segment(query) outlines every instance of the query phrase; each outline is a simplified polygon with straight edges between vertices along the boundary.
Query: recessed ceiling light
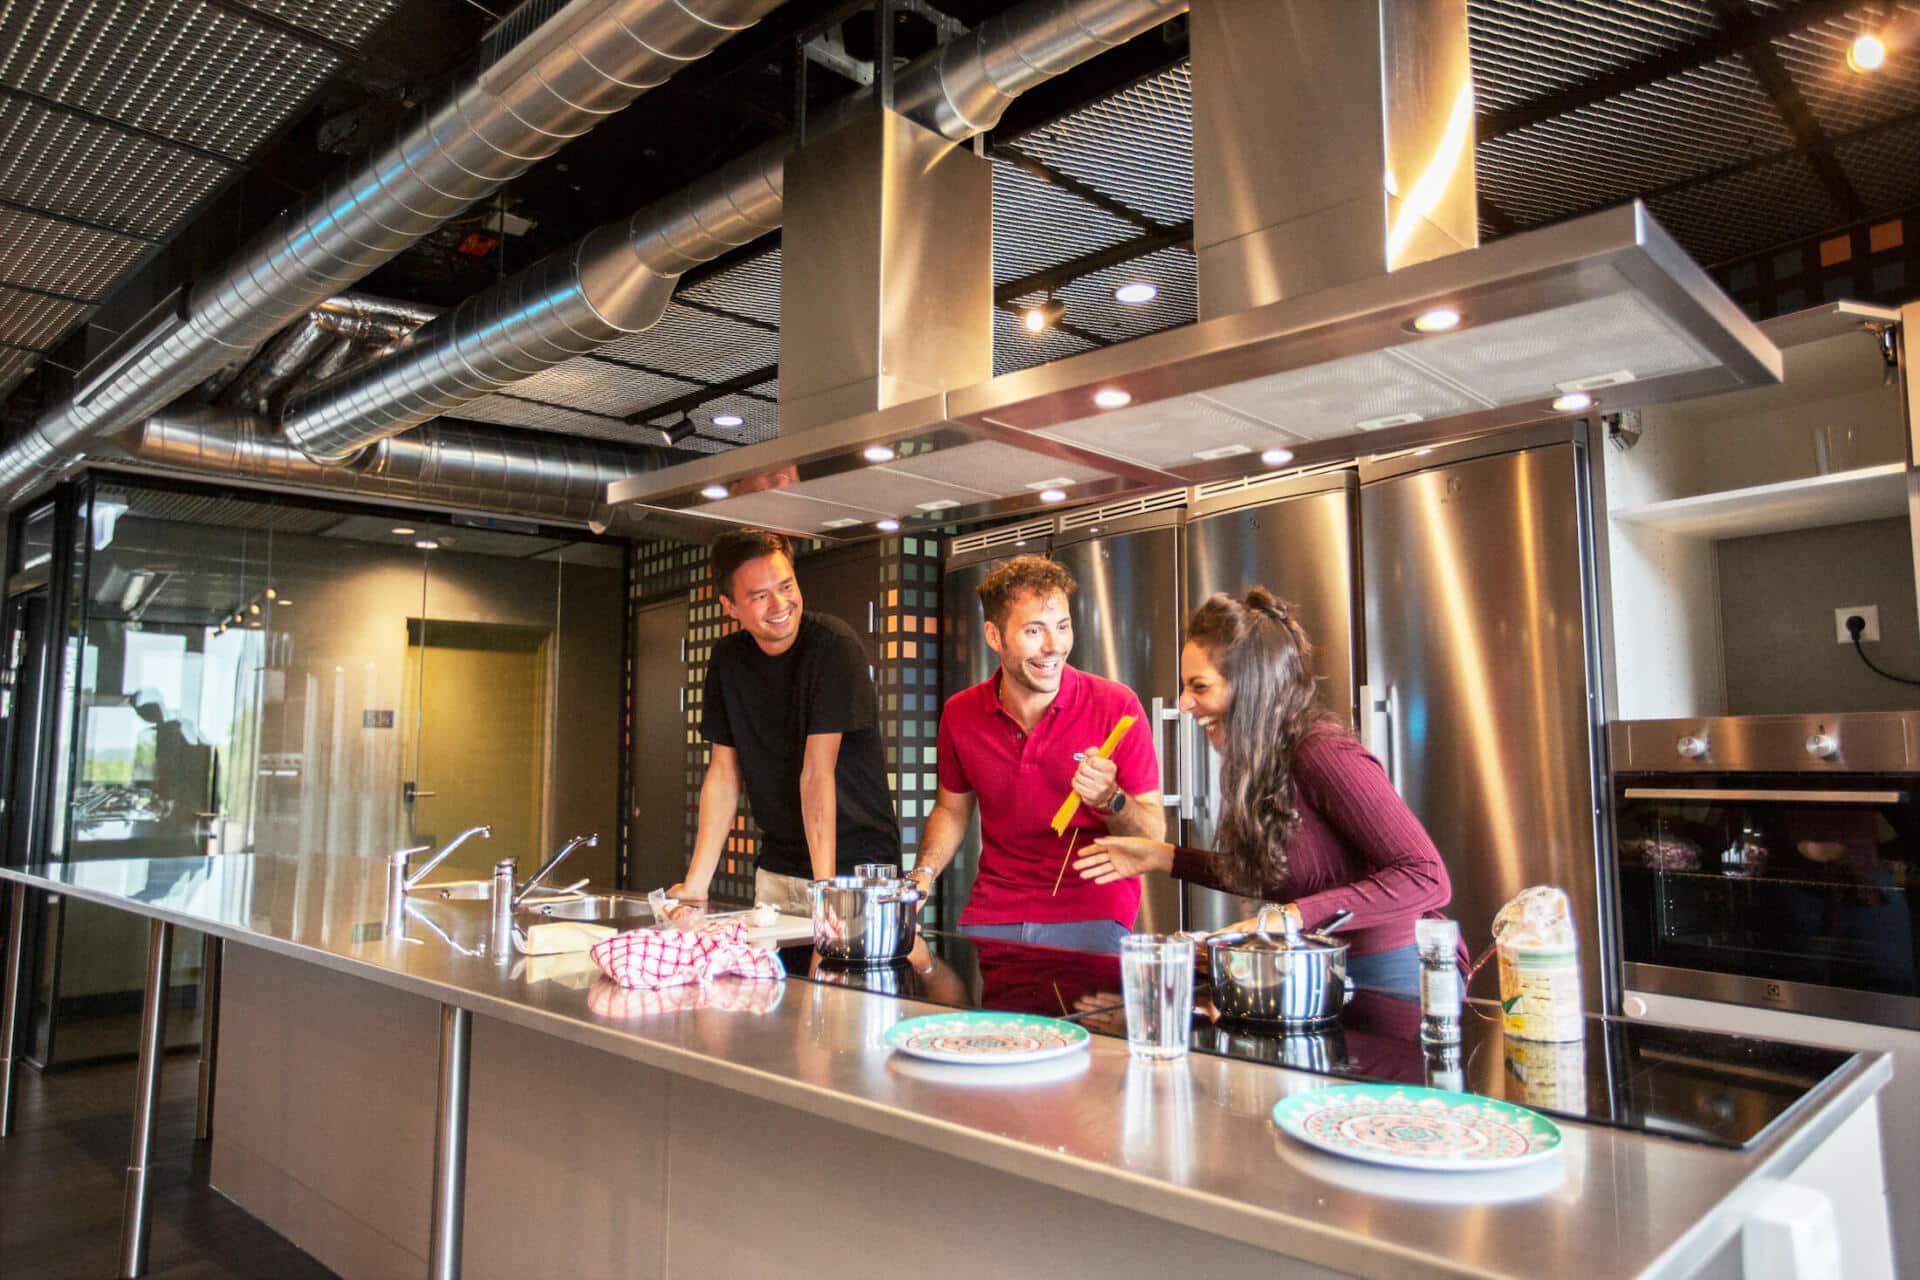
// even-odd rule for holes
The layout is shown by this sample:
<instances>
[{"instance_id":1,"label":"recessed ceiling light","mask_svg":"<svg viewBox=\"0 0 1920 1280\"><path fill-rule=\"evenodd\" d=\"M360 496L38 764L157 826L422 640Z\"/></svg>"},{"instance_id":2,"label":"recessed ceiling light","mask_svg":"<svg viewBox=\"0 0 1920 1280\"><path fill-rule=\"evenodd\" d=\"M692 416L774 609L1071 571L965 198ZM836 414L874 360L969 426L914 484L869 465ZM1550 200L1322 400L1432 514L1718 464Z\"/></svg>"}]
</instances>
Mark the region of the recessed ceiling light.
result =
<instances>
[{"instance_id":1,"label":"recessed ceiling light","mask_svg":"<svg viewBox=\"0 0 1920 1280\"><path fill-rule=\"evenodd\" d=\"M1869 72L1879 69L1884 63L1886 56L1886 45L1880 37L1870 32L1859 36L1851 44L1847 58L1848 65L1857 72Z\"/></svg>"},{"instance_id":2,"label":"recessed ceiling light","mask_svg":"<svg viewBox=\"0 0 1920 1280\"><path fill-rule=\"evenodd\" d=\"M883 463L893 460L896 455L894 449L884 444L868 445L863 451L862 456L868 461L876 464Z\"/></svg>"},{"instance_id":3,"label":"recessed ceiling light","mask_svg":"<svg viewBox=\"0 0 1920 1280\"><path fill-rule=\"evenodd\" d=\"M277 598L277 591L274 587L270 586L265 589L265 598L271 601Z\"/></svg>"},{"instance_id":4,"label":"recessed ceiling light","mask_svg":"<svg viewBox=\"0 0 1920 1280\"><path fill-rule=\"evenodd\" d=\"M897 531L900 527L899 520L888 518L876 521L876 528L884 532L892 532Z\"/></svg>"},{"instance_id":5,"label":"recessed ceiling light","mask_svg":"<svg viewBox=\"0 0 1920 1280\"><path fill-rule=\"evenodd\" d=\"M725 428L734 428L743 425L744 420L741 415L732 413L720 413L712 416L711 421L714 426Z\"/></svg>"},{"instance_id":6,"label":"recessed ceiling light","mask_svg":"<svg viewBox=\"0 0 1920 1280\"><path fill-rule=\"evenodd\" d=\"M1119 388L1101 388L1094 393L1093 399L1098 408L1111 409L1123 407L1131 403L1132 397L1129 391Z\"/></svg>"},{"instance_id":7,"label":"recessed ceiling light","mask_svg":"<svg viewBox=\"0 0 1920 1280\"><path fill-rule=\"evenodd\" d=\"M1143 281L1133 281L1121 285L1113 290L1113 297L1117 302L1128 305L1140 305L1155 300L1158 292L1156 285Z\"/></svg>"},{"instance_id":8,"label":"recessed ceiling light","mask_svg":"<svg viewBox=\"0 0 1920 1280\"><path fill-rule=\"evenodd\" d=\"M291 606L294 602L290 599L282 597L276 600L276 604L282 606Z\"/></svg>"},{"instance_id":9,"label":"recessed ceiling light","mask_svg":"<svg viewBox=\"0 0 1920 1280\"><path fill-rule=\"evenodd\" d=\"M1292 461L1295 455L1290 449L1282 448L1270 448L1262 451L1260 458L1262 463L1269 466L1277 466L1284 465Z\"/></svg>"},{"instance_id":10,"label":"recessed ceiling light","mask_svg":"<svg viewBox=\"0 0 1920 1280\"><path fill-rule=\"evenodd\" d=\"M825 529L839 529L856 527L862 522L858 519L849 517L842 517L824 521L821 527Z\"/></svg>"},{"instance_id":11,"label":"recessed ceiling light","mask_svg":"<svg viewBox=\"0 0 1920 1280\"><path fill-rule=\"evenodd\" d=\"M703 498L716 501L728 497L729 493L727 486L720 484L712 484L705 487L699 492Z\"/></svg>"},{"instance_id":12,"label":"recessed ceiling light","mask_svg":"<svg viewBox=\"0 0 1920 1280\"><path fill-rule=\"evenodd\" d=\"M413 527L403 526L396 526L389 531L396 536L412 536L416 531Z\"/></svg>"},{"instance_id":13,"label":"recessed ceiling light","mask_svg":"<svg viewBox=\"0 0 1920 1280\"><path fill-rule=\"evenodd\" d=\"M1062 490L1058 489L1047 489L1039 492L1039 499L1044 503L1058 503L1064 501L1068 495Z\"/></svg>"},{"instance_id":14,"label":"recessed ceiling light","mask_svg":"<svg viewBox=\"0 0 1920 1280\"><path fill-rule=\"evenodd\" d=\"M1551 406L1554 410L1562 412L1578 412L1590 408L1593 402L1592 397L1586 392L1568 392L1560 395L1552 401Z\"/></svg>"},{"instance_id":15,"label":"recessed ceiling light","mask_svg":"<svg viewBox=\"0 0 1920 1280\"><path fill-rule=\"evenodd\" d=\"M1414 318L1410 323L1413 330L1423 333L1436 333L1450 331L1460 324L1462 317L1459 311L1450 307L1436 307L1422 313Z\"/></svg>"},{"instance_id":16,"label":"recessed ceiling light","mask_svg":"<svg viewBox=\"0 0 1920 1280\"><path fill-rule=\"evenodd\" d=\"M418 549L425 551L432 551L440 549L441 544L436 540L428 538L416 540L413 545Z\"/></svg>"},{"instance_id":17,"label":"recessed ceiling light","mask_svg":"<svg viewBox=\"0 0 1920 1280\"><path fill-rule=\"evenodd\" d=\"M261 611L259 602L255 601L250 603L248 607L248 612L253 615L258 615Z\"/></svg>"}]
</instances>

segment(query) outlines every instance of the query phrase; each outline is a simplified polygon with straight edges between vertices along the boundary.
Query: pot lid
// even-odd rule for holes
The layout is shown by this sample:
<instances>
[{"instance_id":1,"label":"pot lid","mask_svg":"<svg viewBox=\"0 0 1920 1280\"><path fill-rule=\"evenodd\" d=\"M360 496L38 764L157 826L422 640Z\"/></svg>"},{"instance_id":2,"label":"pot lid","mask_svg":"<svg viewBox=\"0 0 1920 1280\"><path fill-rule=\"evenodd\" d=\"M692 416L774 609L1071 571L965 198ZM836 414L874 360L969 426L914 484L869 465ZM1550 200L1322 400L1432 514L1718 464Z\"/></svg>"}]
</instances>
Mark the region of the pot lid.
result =
<instances>
[{"instance_id":1,"label":"pot lid","mask_svg":"<svg viewBox=\"0 0 1920 1280\"><path fill-rule=\"evenodd\" d=\"M1261 908L1252 931L1222 934L1212 940L1214 944L1238 951L1261 952L1325 951L1346 950L1348 944L1321 931L1301 931L1295 923L1293 915L1276 906L1266 905ZM1346 921L1351 913L1342 911L1321 926L1321 930L1331 929ZM1278 917L1281 927L1277 932L1269 922L1272 917Z\"/></svg>"}]
</instances>

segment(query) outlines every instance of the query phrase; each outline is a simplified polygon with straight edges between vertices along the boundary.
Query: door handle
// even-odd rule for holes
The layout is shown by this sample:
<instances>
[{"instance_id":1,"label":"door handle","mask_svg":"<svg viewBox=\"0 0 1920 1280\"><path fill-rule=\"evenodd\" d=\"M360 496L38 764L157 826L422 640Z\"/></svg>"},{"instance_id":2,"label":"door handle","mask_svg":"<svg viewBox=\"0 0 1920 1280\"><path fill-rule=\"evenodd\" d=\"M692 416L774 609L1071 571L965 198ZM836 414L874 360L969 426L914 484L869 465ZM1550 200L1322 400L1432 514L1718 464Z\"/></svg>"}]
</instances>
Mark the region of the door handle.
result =
<instances>
[{"instance_id":1,"label":"door handle","mask_svg":"<svg viewBox=\"0 0 1920 1280\"><path fill-rule=\"evenodd\" d=\"M1360 689L1360 698L1366 730L1363 739L1364 744L1381 762L1390 783L1397 792L1400 788L1400 781L1397 776L1393 737L1394 729L1394 692L1391 685L1386 686L1384 696L1376 697L1372 687L1363 685Z\"/></svg>"},{"instance_id":2,"label":"door handle","mask_svg":"<svg viewBox=\"0 0 1920 1280\"><path fill-rule=\"evenodd\" d=\"M419 789L413 780L403 781L403 802L410 804L419 798L434 798L438 794L432 791Z\"/></svg>"},{"instance_id":3,"label":"door handle","mask_svg":"<svg viewBox=\"0 0 1920 1280\"><path fill-rule=\"evenodd\" d=\"M1163 749L1165 738L1164 728L1169 715L1165 699L1157 697L1151 699L1149 709L1153 745L1160 785L1163 806L1173 806L1180 803L1180 780L1177 761L1178 749L1176 744L1176 775L1170 788L1167 784L1166 754ZM1172 714L1175 719L1179 715L1176 708Z\"/></svg>"},{"instance_id":4,"label":"door handle","mask_svg":"<svg viewBox=\"0 0 1920 1280\"><path fill-rule=\"evenodd\" d=\"M1190 819L1194 816L1192 775L1192 755L1187 736L1179 730L1182 714L1177 705L1169 707L1165 698L1157 697L1151 700L1150 714L1153 722L1156 759L1159 763L1163 785L1162 800L1164 806L1178 806L1181 817ZM1171 789L1165 788L1165 759L1162 751L1166 725L1170 722L1175 726L1174 741L1175 775Z\"/></svg>"}]
</instances>

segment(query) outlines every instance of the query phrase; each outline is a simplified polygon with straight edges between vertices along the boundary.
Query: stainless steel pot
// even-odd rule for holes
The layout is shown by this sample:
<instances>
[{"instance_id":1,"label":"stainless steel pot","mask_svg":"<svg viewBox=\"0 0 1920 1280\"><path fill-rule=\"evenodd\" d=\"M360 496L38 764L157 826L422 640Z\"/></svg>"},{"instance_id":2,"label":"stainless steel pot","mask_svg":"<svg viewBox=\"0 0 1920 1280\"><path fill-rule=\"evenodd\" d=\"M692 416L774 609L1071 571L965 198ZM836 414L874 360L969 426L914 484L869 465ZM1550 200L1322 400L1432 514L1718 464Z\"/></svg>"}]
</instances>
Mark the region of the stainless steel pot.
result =
<instances>
[{"instance_id":1,"label":"stainless steel pot","mask_svg":"<svg viewBox=\"0 0 1920 1280\"><path fill-rule=\"evenodd\" d=\"M1224 1018L1239 1022L1280 1026L1310 1026L1337 1018L1346 1001L1348 944L1331 937L1328 932L1346 921L1351 913L1342 911L1311 932L1299 932L1281 909L1271 906L1262 908L1252 932L1217 933L1206 940L1214 1006ZM1269 931L1268 916L1277 914L1287 927L1279 934Z\"/></svg>"},{"instance_id":2,"label":"stainless steel pot","mask_svg":"<svg viewBox=\"0 0 1920 1280\"><path fill-rule=\"evenodd\" d=\"M919 908L923 896L919 890L899 881L873 881L853 874L810 882L808 887L814 947L823 960L839 964L867 966L887 965L905 957L915 943Z\"/></svg>"}]
</instances>

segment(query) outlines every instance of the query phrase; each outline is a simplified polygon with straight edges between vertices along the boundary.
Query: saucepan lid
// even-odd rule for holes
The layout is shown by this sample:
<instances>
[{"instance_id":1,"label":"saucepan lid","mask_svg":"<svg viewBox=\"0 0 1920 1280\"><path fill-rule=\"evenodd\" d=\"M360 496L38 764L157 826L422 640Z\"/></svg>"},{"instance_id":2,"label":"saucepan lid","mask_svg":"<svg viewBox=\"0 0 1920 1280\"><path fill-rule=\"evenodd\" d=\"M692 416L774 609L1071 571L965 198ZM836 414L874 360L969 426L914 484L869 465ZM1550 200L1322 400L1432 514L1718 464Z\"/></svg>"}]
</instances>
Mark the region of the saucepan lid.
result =
<instances>
[{"instance_id":1,"label":"saucepan lid","mask_svg":"<svg viewBox=\"0 0 1920 1280\"><path fill-rule=\"evenodd\" d=\"M1269 904L1261 908L1252 931L1215 934L1206 940L1208 945L1243 952L1323 952L1346 951L1347 942L1330 936L1331 932L1351 918L1351 911L1341 910L1310 931L1302 931L1295 925L1293 916L1277 906ZM1282 927L1276 932L1269 921L1276 917Z\"/></svg>"}]
</instances>

